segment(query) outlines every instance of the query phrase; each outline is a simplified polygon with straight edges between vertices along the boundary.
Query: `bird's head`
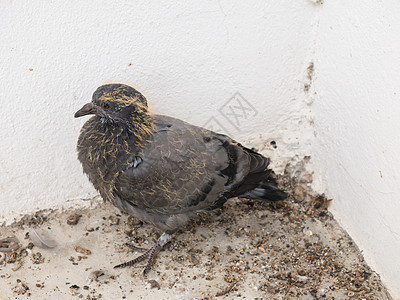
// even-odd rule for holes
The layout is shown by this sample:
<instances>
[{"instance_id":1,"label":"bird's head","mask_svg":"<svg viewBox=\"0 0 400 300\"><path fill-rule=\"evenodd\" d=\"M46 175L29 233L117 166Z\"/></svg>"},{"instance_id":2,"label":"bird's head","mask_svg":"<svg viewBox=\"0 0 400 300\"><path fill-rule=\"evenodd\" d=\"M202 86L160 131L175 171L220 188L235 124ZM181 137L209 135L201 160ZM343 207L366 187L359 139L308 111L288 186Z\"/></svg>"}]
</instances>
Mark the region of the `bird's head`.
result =
<instances>
[{"instance_id":1,"label":"bird's head","mask_svg":"<svg viewBox=\"0 0 400 300\"><path fill-rule=\"evenodd\" d=\"M144 96L139 92L130 86L123 84L106 84L99 87L94 93L91 102L86 104L79 110L75 114L75 118L91 114L96 115L103 124L112 125L130 126L134 123L143 121L147 119L148 113L147 102Z\"/></svg>"}]
</instances>

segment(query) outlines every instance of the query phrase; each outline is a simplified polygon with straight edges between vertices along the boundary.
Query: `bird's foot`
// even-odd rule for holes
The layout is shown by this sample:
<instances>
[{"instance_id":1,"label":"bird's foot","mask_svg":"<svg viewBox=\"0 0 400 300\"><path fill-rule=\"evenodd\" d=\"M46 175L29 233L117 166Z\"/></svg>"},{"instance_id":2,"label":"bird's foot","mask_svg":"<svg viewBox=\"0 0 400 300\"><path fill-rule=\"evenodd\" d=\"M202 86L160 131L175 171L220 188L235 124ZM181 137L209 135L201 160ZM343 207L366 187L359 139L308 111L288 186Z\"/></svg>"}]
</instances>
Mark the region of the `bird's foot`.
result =
<instances>
[{"instance_id":1,"label":"bird's foot","mask_svg":"<svg viewBox=\"0 0 400 300\"><path fill-rule=\"evenodd\" d=\"M122 268L134 265L148 258L148 262L143 273L145 276L149 272L151 268L155 261L155 259L158 254L168 242L172 237L172 235L165 233L163 233L156 242L150 249L144 249L129 245L130 248L137 251L144 252L143 254L130 261L114 266L114 268Z\"/></svg>"}]
</instances>

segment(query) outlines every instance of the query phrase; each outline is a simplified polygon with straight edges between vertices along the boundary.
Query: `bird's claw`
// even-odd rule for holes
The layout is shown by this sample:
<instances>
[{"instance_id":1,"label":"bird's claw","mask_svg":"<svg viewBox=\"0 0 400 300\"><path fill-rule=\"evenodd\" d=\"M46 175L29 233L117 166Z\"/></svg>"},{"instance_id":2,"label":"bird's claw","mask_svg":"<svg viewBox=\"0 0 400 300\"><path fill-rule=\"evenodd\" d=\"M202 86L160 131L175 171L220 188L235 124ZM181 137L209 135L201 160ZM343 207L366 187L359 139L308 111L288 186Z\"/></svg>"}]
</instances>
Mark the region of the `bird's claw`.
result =
<instances>
[{"instance_id":1,"label":"bird's claw","mask_svg":"<svg viewBox=\"0 0 400 300\"><path fill-rule=\"evenodd\" d=\"M155 259L160 251L161 251L171 238L172 236L169 234L163 233L153 246L149 249L148 250L144 249L128 244L127 243L128 247L136 251L139 251L144 252L143 254L130 261L114 266L114 268L122 268L135 265L136 264L146 259L147 257L148 261L148 262L144 270L143 275L147 275L151 269L151 268L155 261Z\"/></svg>"}]
</instances>

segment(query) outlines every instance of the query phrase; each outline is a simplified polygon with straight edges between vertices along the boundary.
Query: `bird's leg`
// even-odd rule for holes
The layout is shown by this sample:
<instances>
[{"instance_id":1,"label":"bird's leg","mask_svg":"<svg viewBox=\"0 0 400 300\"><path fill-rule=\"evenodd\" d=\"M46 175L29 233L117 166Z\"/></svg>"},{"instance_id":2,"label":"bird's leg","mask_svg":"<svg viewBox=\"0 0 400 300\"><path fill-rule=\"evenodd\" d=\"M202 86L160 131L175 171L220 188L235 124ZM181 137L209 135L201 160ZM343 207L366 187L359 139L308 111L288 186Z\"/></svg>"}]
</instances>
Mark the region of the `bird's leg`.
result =
<instances>
[{"instance_id":1,"label":"bird's leg","mask_svg":"<svg viewBox=\"0 0 400 300\"><path fill-rule=\"evenodd\" d=\"M171 234L163 233L156 242L150 249L146 250L139 248L137 248L141 250L139 251L145 251L143 254L132 260L118 265L113 268L121 268L131 266L140 262L148 258L148 262L143 273L144 273L145 276L150 270L158 254L168 242L172 237L172 235ZM135 246L130 246L128 247L133 248L137 250Z\"/></svg>"}]
</instances>

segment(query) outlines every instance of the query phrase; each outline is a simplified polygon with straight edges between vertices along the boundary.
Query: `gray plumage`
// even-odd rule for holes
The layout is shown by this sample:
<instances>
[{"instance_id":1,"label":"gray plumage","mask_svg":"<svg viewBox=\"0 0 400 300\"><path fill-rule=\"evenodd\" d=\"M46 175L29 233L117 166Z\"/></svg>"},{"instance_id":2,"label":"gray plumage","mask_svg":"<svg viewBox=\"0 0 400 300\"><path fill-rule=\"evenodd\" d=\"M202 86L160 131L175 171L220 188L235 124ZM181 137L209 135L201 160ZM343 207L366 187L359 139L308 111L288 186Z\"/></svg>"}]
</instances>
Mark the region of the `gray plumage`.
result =
<instances>
[{"instance_id":1,"label":"gray plumage","mask_svg":"<svg viewBox=\"0 0 400 300\"><path fill-rule=\"evenodd\" d=\"M268 169L269 159L241 145L230 138L171 117L151 114L147 108L147 102L143 95L131 87L121 84L108 84L98 88L94 94L92 103L86 104L74 117L90 114L96 114L83 125L78 142L78 157L89 179L105 200L110 201L121 210L155 226L166 233L171 234L195 218L199 212L219 207L229 198L239 196L255 199L275 201L286 199L286 194L277 187L272 170Z\"/></svg>"}]
</instances>

